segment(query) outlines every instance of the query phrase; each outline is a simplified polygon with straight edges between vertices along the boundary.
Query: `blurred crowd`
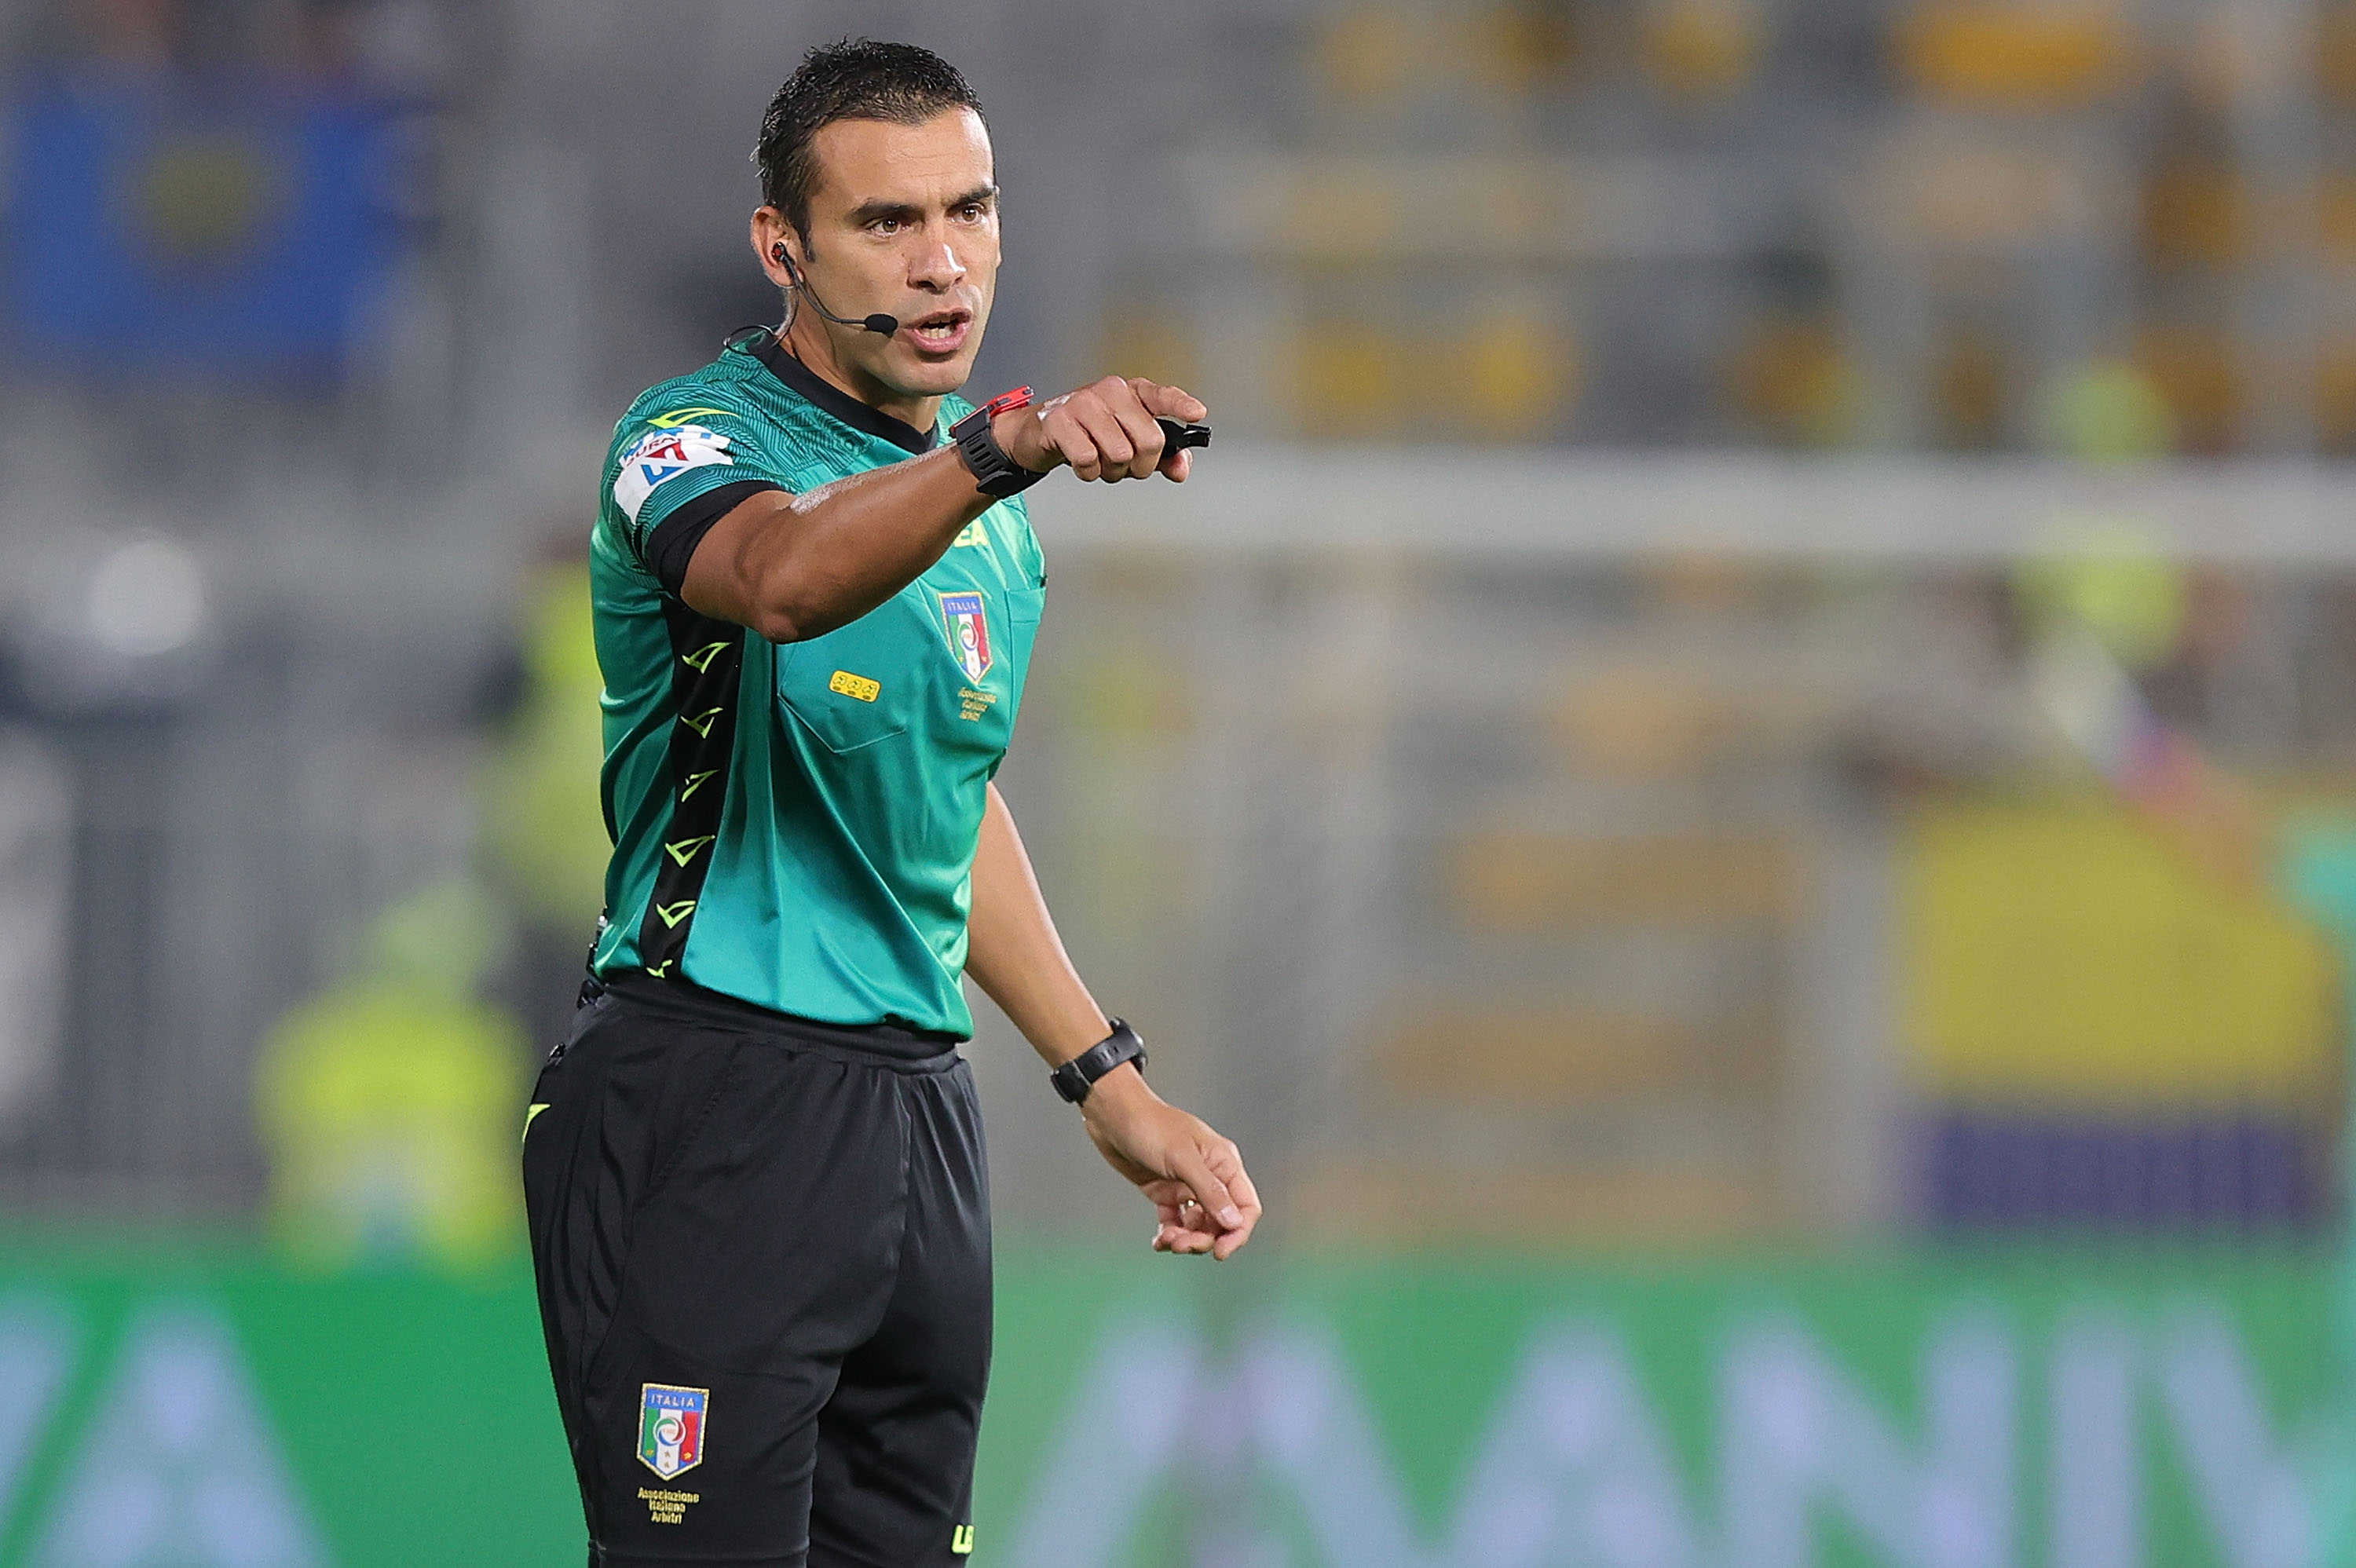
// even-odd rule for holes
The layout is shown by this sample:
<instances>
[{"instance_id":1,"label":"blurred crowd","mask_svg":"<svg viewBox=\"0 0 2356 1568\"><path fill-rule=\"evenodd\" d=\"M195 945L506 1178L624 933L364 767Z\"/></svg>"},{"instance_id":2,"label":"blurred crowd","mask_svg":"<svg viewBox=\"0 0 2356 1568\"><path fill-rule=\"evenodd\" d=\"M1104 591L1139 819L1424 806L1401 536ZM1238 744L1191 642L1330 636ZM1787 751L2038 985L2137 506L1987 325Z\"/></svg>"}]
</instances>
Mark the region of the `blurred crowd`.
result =
<instances>
[{"instance_id":1,"label":"blurred crowd","mask_svg":"<svg viewBox=\"0 0 2356 1568\"><path fill-rule=\"evenodd\" d=\"M1009 778L1076 948L1280 1153L1304 1234L1694 1238L1896 1227L2319 1234L2333 1221L2344 1061L2340 825L2356 764L2356 579L2345 551L2268 561L2175 548L2134 514L2087 515L2055 477L2053 547L2038 558L1945 521L1906 560L1696 555L1675 516L1607 550L1585 533L1589 481L1625 456L1869 454L1934 496L1957 452L2035 456L2082 476L2213 456L2333 457L2356 437L2356 9L2081 0L1556 0L963 7L720 5L677 29L602 0L12 0L0 4L0 1201L65 1211L262 1210L305 1256L487 1255L513 1236L503 1167L524 1074L564 1019L600 895L596 693L580 563L597 448L624 399L776 305L740 256L751 129L800 47L847 31L905 32L968 63L1000 137L1012 256L985 377L1043 383L1112 367L1184 381L1214 405L1224 453L1410 450L1455 479L1455 505L1406 546L1351 548L1362 493L1312 493L1252 548L1102 542L1040 500L1058 606ZM981 1047L1025 1192L1085 1184L994 1020ZM1544 458L1561 515L1501 555L1492 464ZM1064 166L1074 126L1118 123Z\"/></svg>"},{"instance_id":2,"label":"blurred crowd","mask_svg":"<svg viewBox=\"0 0 2356 1568\"><path fill-rule=\"evenodd\" d=\"M2173 5L2122 0L1544 0L1433 7L1374 2L1301 7L1280 106L1208 136L1172 164L1168 205L1144 212L1108 332L1302 436L2075 452L2089 421L2140 447L2206 453L2343 452L2356 440L2356 325L2347 307L2355 265L2356 15L2336 3Z\"/></svg>"}]
</instances>

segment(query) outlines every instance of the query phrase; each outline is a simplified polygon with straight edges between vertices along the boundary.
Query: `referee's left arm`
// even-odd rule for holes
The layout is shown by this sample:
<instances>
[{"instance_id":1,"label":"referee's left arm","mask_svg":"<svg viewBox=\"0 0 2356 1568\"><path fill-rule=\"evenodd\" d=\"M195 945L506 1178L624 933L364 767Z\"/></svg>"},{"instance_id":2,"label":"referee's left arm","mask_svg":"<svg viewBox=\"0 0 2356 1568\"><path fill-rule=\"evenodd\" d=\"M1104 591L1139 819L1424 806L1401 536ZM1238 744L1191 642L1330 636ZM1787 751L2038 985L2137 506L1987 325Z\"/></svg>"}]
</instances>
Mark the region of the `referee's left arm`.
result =
<instances>
[{"instance_id":1,"label":"referee's left arm","mask_svg":"<svg viewBox=\"0 0 2356 1568\"><path fill-rule=\"evenodd\" d=\"M1227 1258L1248 1243L1262 1210L1236 1145L1188 1112L1161 1100L1131 1063L1124 1063L1096 1081L1080 1107L1088 1135L1106 1158L1157 1207L1156 1250ZM992 784L972 871L967 971L1053 1067L1073 1060L1108 1036L1109 1021L1081 980L1062 944L1011 815Z\"/></svg>"}]
</instances>

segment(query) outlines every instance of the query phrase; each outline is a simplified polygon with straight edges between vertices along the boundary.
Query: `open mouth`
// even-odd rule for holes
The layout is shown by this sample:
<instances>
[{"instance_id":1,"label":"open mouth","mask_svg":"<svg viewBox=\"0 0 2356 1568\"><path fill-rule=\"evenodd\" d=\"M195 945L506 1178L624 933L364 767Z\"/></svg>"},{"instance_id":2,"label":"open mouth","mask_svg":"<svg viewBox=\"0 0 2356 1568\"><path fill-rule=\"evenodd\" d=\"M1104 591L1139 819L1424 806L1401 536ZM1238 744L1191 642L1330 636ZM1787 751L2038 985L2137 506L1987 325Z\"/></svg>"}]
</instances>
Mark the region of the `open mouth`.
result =
<instances>
[{"instance_id":1,"label":"open mouth","mask_svg":"<svg viewBox=\"0 0 2356 1568\"><path fill-rule=\"evenodd\" d=\"M905 329L920 347L943 350L955 348L961 342L973 318L970 310L950 309L937 312L909 322Z\"/></svg>"}]
</instances>

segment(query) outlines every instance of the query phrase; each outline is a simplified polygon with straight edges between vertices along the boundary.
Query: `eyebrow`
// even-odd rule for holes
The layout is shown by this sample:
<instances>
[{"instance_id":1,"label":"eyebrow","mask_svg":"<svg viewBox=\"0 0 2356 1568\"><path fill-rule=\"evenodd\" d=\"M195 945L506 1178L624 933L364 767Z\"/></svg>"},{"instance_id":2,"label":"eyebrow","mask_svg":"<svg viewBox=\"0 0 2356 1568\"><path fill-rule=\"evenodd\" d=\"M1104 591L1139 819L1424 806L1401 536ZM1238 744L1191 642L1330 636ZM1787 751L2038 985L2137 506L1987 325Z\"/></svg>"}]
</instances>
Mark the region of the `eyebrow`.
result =
<instances>
[{"instance_id":1,"label":"eyebrow","mask_svg":"<svg viewBox=\"0 0 2356 1568\"><path fill-rule=\"evenodd\" d=\"M878 199L861 204L849 214L849 221L855 227L862 228L885 219L907 222L922 219L923 209L916 204ZM993 203L1000 191L993 184L978 187L953 198L945 204L944 210L953 210L972 205Z\"/></svg>"}]
</instances>

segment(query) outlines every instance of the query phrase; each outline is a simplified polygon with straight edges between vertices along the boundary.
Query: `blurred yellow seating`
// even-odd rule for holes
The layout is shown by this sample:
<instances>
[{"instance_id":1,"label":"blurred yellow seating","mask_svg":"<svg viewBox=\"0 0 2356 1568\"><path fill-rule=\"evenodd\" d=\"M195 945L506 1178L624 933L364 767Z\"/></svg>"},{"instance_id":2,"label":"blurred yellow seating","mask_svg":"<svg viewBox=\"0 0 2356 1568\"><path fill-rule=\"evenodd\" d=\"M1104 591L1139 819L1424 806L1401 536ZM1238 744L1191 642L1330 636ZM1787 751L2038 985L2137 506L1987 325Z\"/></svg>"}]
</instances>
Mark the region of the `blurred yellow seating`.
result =
<instances>
[{"instance_id":1,"label":"blurred yellow seating","mask_svg":"<svg viewBox=\"0 0 2356 1568\"><path fill-rule=\"evenodd\" d=\"M1837 325L1826 320L1776 317L1755 323L1723 365L1729 400L1746 427L1781 444L1807 447L1839 445L1854 432L1859 410L1858 375L1846 354Z\"/></svg>"},{"instance_id":2,"label":"blurred yellow seating","mask_svg":"<svg viewBox=\"0 0 2356 1568\"><path fill-rule=\"evenodd\" d=\"M2195 327L2160 326L2148 329L2140 336L2134 355L2136 365L2159 391L2173 416L2179 451L2198 454L2216 454L2233 449L2243 400L2243 373L2233 342L2222 333Z\"/></svg>"},{"instance_id":3,"label":"blurred yellow seating","mask_svg":"<svg viewBox=\"0 0 2356 1568\"><path fill-rule=\"evenodd\" d=\"M1799 870L1792 848L1781 840L1670 837L1618 839L1576 838L1516 833L1470 836L1451 847L1446 873L1451 906L1469 926L1499 929L1561 928L1615 923L1780 922L1796 913L1801 896Z\"/></svg>"},{"instance_id":4,"label":"blurred yellow seating","mask_svg":"<svg viewBox=\"0 0 2356 1568\"><path fill-rule=\"evenodd\" d=\"M2336 955L2323 939L2286 909L2216 879L2114 802L2096 799L1948 802L1920 810L1904 833L1901 964L1904 1028L1922 1089L1946 1100L2010 1108L2145 1113L2258 1105L2297 1110L2336 1103L2338 1040Z\"/></svg>"},{"instance_id":5,"label":"blurred yellow seating","mask_svg":"<svg viewBox=\"0 0 2356 1568\"><path fill-rule=\"evenodd\" d=\"M2227 266L2243 255L2250 234L2247 192L2229 166L2205 162L2173 165L2161 169L2147 187L2144 210L2144 236L2148 256L2154 261Z\"/></svg>"},{"instance_id":6,"label":"blurred yellow seating","mask_svg":"<svg viewBox=\"0 0 2356 1568\"><path fill-rule=\"evenodd\" d=\"M1361 315L1313 325L1300 336L1292 355L1300 429L1312 437L1366 440L1402 435L1475 440L1524 441L1548 435L1566 419L1580 380L1577 347L1561 330L1532 316L1492 315L1477 318L1456 335L1412 338Z\"/></svg>"},{"instance_id":7,"label":"blurred yellow seating","mask_svg":"<svg viewBox=\"0 0 2356 1568\"><path fill-rule=\"evenodd\" d=\"M1759 7L1752 0L1662 0L1651 7L1646 27L1646 60L1654 82L1671 98L1691 101L1722 99L1739 92L1753 78L1765 42Z\"/></svg>"},{"instance_id":8,"label":"blurred yellow seating","mask_svg":"<svg viewBox=\"0 0 2356 1568\"><path fill-rule=\"evenodd\" d=\"M1406 338L1367 320L1310 329L1297 345L1292 361L1297 380L1299 422L1305 435L1339 439L1372 439L1399 434L1410 404L1412 351Z\"/></svg>"},{"instance_id":9,"label":"blurred yellow seating","mask_svg":"<svg viewBox=\"0 0 2356 1568\"><path fill-rule=\"evenodd\" d=\"M1469 19L1474 41L1474 57L1488 88L1515 93L1526 92L1564 79L1580 58L1581 42L1576 6L1568 0L1518 0L1481 8Z\"/></svg>"},{"instance_id":10,"label":"blurred yellow seating","mask_svg":"<svg viewBox=\"0 0 2356 1568\"><path fill-rule=\"evenodd\" d=\"M1580 773L1626 779L1689 777L1700 770L1799 752L1822 743L1829 727L1838 722L1838 701L1826 688L1765 678L1762 674L1692 671L1668 665L1635 663L1617 667L1587 659L1570 676L1547 713L1567 750L1567 764ZM1652 562L1644 577L1661 612L1721 620L1740 617L1773 589L1762 574L1732 570L1723 559L1680 557Z\"/></svg>"},{"instance_id":11,"label":"blurred yellow seating","mask_svg":"<svg viewBox=\"0 0 2356 1568\"><path fill-rule=\"evenodd\" d=\"M2328 258L2344 266L2356 261L2356 176L2336 174L2324 176L2318 188L2319 238Z\"/></svg>"},{"instance_id":12,"label":"blurred yellow seating","mask_svg":"<svg viewBox=\"0 0 2356 1568\"><path fill-rule=\"evenodd\" d=\"M1361 5L1337 8L1322 18L1315 31L1312 58L1317 80L1337 99L1361 104L1396 101L1413 84L1419 51L1410 21L1394 8Z\"/></svg>"},{"instance_id":13,"label":"blurred yellow seating","mask_svg":"<svg viewBox=\"0 0 2356 1568\"><path fill-rule=\"evenodd\" d=\"M1896 32L1897 57L1905 78L1923 91L1958 103L2012 108L2061 108L2088 104L2107 97L2130 78L2135 52L2120 16L2108 6L1992 3L1988 0L1932 0L1903 18Z\"/></svg>"},{"instance_id":14,"label":"blurred yellow seating","mask_svg":"<svg viewBox=\"0 0 2356 1568\"><path fill-rule=\"evenodd\" d=\"M1473 321L1462 335L1440 345L1437 361L1436 409L1452 419L1467 438L1522 442L1545 437L1561 421L1577 394L1580 379L1577 347L1560 329L1533 314L1493 315Z\"/></svg>"},{"instance_id":15,"label":"blurred yellow seating","mask_svg":"<svg viewBox=\"0 0 2356 1568\"><path fill-rule=\"evenodd\" d=\"M1421 101L1451 96L1518 96L1564 80L1580 51L1580 7L1570 0L1507 0L1500 4L1447 6L1364 0L1330 7L1312 23L1309 79L1329 101L1360 113L1408 108Z\"/></svg>"},{"instance_id":16,"label":"blurred yellow seating","mask_svg":"<svg viewBox=\"0 0 2356 1568\"><path fill-rule=\"evenodd\" d=\"M1575 682L1558 703L1553 714L1580 768L1617 776L1664 776L1701 768L1737 740L1738 721L1725 695L1674 670L1601 669Z\"/></svg>"},{"instance_id":17,"label":"blurred yellow seating","mask_svg":"<svg viewBox=\"0 0 2356 1568\"><path fill-rule=\"evenodd\" d=\"M1551 266L1609 260L1647 261L1747 256L1779 230L1777 211L1740 164L1716 155L1645 149L1597 152L1368 152L1355 143L1344 152L1269 149L1189 154L1173 160L1196 244L1212 252L1288 261L1316 268L1315 283L1415 261L1469 266L1494 278L1504 265ZM1520 274L1526 285L1560 297L1559 283L1542 272ZM2054 150L2040 142L2026 149L2050 166ZM1419 294L1412 304L1429 314L1440 302Z\"/></svg>"},{"instance_id":18,"label":"blurred yellow seating","mask_svg":"<svg viewBox=\"0 0 2356 1568\"><path fill-rule=\"evenodd\" d=\"M2319 448L2325 453L2341 456L2356 453L2356 344L2342 343L2328 347L2321 355L2317 378L2316 425Z\"/></svg>"},{"instance_id":19,"label":"blurred yellow seating","mask_svg":"<svg viewBox=\"0 0 2356 1568\"><path fill-rule=\"evenodd\" d=\"M2011 385L2006 347L1993 333L1967 325L1946 333L1933 359L1930 392L1934 440L1944 448L1964 451L1994 449L2005 441Z\"/></svg>"},{"instance_id":20,"label":"blurred yellow seating","mask_svg":"<svg viewBox=\"0 0 2356 1568\"><path fill-rule=\"evenodd\" d=\"M1653 1013L1426 1006L1409 1010L1408 1019L1376 1045L1374 1056L1382 1083L1402 1097L1580 1101L1694 1093L1725 1094L1764 1090L1772 1084L1780 1052L1772 1019L1697 1020Z\"/></svg>"},{"instance_id":21,"label":"blurred yellow seating","mask_svg":"<svg viewBox=\"0 0 2356 1568\"><path fill-rule=\"evenodd\" d=\"M2316 45L2317 83L2321 93L2328 101L2341 103L2356 101L2356 7L2343 2L2319 7Z\"/></svg>"}]
</instances>

